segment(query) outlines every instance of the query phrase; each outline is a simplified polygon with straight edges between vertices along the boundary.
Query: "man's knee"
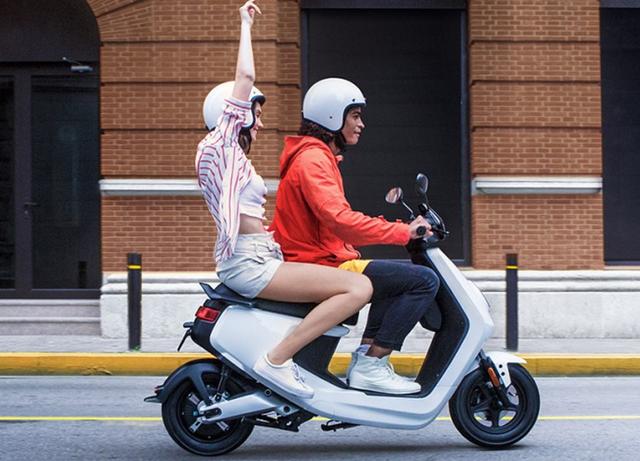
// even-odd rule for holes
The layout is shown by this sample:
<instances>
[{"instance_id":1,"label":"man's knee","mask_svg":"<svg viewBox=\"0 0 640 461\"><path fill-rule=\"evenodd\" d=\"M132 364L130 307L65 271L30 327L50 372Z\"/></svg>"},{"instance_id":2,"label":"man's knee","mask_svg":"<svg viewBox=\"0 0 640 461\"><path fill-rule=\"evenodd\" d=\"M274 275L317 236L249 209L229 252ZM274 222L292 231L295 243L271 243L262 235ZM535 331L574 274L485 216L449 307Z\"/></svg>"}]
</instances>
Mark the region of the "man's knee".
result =
<instances>
[{"instance_id":1,"label":"man's knee","mask_svg":"<svg viewBox=\"0 0 640 461\"><path fill-rule=\"evenodd\" d=\"M439 288L440 284L439 278L435 272L431 269L425 266L414 265L413 268L416 281L418 288L422 290L430 293L435 296Z\"/></svg>"}]
</instances>

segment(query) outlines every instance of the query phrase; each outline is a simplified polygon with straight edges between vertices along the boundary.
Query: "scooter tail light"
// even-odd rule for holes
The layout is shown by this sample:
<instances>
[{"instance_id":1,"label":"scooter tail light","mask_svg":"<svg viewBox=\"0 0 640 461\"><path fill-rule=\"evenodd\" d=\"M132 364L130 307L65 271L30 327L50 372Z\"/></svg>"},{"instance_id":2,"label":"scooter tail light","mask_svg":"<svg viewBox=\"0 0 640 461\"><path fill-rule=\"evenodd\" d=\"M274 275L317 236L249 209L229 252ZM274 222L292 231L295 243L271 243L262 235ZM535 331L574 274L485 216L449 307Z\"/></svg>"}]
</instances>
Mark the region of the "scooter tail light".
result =
<instances>
[{"instance_id":1,"label":"scooter tail light","mask_svg":"<svg viewBox=\"0 0 640 461\"><path fill-rule=\"evenodd\" d=\"M220 311L210 307L206 306L200 306L196 312L196 318L208 322L214 323L220 315Z\"/></svg>"}]
</instances>

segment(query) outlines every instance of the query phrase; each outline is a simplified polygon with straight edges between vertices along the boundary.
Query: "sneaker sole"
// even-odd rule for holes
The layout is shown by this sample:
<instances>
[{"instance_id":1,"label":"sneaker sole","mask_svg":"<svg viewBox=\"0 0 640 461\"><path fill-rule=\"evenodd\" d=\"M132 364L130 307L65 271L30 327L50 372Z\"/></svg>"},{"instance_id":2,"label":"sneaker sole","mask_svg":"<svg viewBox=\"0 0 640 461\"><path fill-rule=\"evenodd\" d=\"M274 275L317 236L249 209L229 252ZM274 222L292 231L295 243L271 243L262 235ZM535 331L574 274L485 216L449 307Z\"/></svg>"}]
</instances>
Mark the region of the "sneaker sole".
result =
<instances>
[{"instance_id":1,"label":"sneaker sole","mask_svg":"<svg viewBox=\"0 0 640 461\"><path fill-rule=\"evenodd\" d=\"M309 393L304 393L298 390L291 390L283 386L266 375L261 374L260 370L256 370L254 367L253 371L258 375L258 381L266 387L280 391L293 396L306 399L310 399L315 395L315 391L313 390Z\"/></svg>"},{"instance_id":2,"label":"sneaker sole","mask_svg":"<svg viewBox=\"0 0 640 461\"><path fill-rule=\"evenodd\" d=\"M367 388L351 386L350 384L349 390L350 389L362 391L367 391L391 395L407 395L420 393L422 389L403 391L389 392L391 391L386 390Z\"/></svg>"}]
</instances>

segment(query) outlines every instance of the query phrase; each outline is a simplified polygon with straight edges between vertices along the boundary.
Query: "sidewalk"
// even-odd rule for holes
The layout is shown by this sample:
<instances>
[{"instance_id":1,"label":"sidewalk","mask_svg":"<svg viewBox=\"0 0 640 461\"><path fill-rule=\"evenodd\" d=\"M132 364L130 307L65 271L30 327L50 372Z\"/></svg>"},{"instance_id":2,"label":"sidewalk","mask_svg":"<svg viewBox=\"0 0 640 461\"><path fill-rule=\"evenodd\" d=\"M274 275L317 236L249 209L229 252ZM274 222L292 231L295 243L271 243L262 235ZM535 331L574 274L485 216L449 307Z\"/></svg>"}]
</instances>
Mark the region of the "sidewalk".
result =
<instances>
[{"instance_id":1,"label":"sidewalk","mask_svg":"<svg viewBox=\"0 0 640 461\"><path fill-rule=\"evenodd\" d=\"M84 374L165 375L186 361L210 356L188 338L181 352L177 353L176 348L181 338L143 339L140 351L129 352L127 339L110 339L97 336L0 336L0 375L21 374ZM517 354L527 361L527 368L535 375L565 375L569 376L623 374L640 375L640 339L520 339ZM402 353L394 353L392 359L395 367L401 374L416 375L424 359L424 353L415 352L427 349L428 339L422 344L419 340L405 346ZM345 373L350 357L347 351L353 350L358 343L354 337L342 341L331 365L331 372L340 375ZM483 349L505 351L504 339L491 339Z\"/></svg>"}]
</instances>

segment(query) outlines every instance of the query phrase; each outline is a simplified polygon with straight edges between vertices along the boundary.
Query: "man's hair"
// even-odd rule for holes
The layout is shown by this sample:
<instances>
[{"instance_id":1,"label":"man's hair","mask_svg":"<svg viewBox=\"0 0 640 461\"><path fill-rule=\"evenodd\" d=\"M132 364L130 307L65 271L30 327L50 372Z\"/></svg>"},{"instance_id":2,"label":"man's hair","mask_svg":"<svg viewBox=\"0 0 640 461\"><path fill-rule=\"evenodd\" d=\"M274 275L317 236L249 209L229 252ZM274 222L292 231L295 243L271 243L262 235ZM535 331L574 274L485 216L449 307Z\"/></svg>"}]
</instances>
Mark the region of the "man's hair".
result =
<instances>
[{"instance_id":1,"label":"man's hair","mask_svg":"<svg viewBox=\"0 0 640 461\"><path fill-rule=\"evenodd\" d=\"M333 141L339 151L343 151L345 147L345 143L344 138L341 132L335 133L328 130L313 122L303 119L297 135L310 136L320 140L328 145Z\"/></svg>"}]
</instances>

